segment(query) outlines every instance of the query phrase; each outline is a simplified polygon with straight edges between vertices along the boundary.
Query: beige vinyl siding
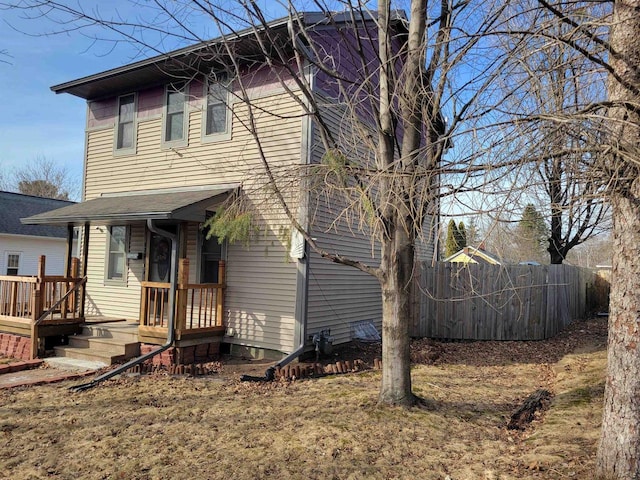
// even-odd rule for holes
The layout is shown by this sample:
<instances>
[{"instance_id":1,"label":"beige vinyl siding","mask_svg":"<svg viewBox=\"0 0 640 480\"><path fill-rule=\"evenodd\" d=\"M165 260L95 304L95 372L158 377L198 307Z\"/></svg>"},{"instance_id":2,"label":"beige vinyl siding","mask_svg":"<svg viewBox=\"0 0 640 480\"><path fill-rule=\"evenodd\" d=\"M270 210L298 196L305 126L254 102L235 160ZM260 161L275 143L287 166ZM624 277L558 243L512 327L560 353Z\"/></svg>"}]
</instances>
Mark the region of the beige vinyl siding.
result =
<instances>
[{"instance_id":1,"label":"beige vinyl siding","mask_svg":"<svg viewBox=\"0 0 640 480\"><path fill-rule=\"evenodd\" d=\"M382 315L380 285L374 277L354 268L333 263L312 252L309 267L307 333L313 334L329 327L336 343L343 343L351 340L350 323L367 320L373 321L377 328L381 328ZM366 232L358 231L357 225L348 226L344 221L335 222L341 211L340 202L330 196L321 195L311 201L311 236L316 238L319 245L330 252L335 252L352 259L358 260L373 266L378 265L379 261L375 257L378 253L378 247L371 242L371 238ZM341 138L348 150L356 147L350 131L345 126L349 120L343 109L336 106L331 109L332 123L337 138ZM312 150L312 162L317 163L321 162L324 152L316 130Z\"/></svg>"},{"instance_id":2,"label":"beige vinyl siding","mask_svg":"<svg viewBox=\"0 0 640 480\"><path fill-rule=\"evenodd\" d=\"M419 263L428 262L429 264L433 264L438 260L435 254L435 240L437 237L437 227L436 218L433 216L428 216L425 220L422 227L422 236L416 240L415 251L415 261Z\"/></svg>"},{"instance_id":3,"label":"beige vinyl siding","mask_svg":"<svg viewBox=\"0 0 640 480\"><path fill-rule=\"evenodd\" d=\"M138 137L137 155L112 157L113 128L89 133L85 199L94 198L104 191L115 192L146 189L196 186L247 181L249 172L254 176L262 170L254 140L249 133L240 126L238 121L234 122L231 140L201 144L200 137L202 112L198 110L189 114L189 147L166 150L161 149L161 118L138 122ZM262 147L271 164L297 164L300 160L300 118L283 119L263 114L257 119L262 138ZM263 99L263 107L269 109L275 108L284 115L299 113L299 107L284 95L271 100ZM237 103L234 108L243 109Z\"/></svg>"},{"instance_id":4,"label":"beige vinyl siding","mask_svg":"<svg viewBox=\"0 0 640 480\"><path fill-rule=\"evenodd\" d=\"M140 301L140 283L143 279L144 271L144 259L138 260L126 260L127 282L120 285L105 282L105 266L108 226L98 226L90 228L87 269L87 295L85 309L86 315L102 315L112 317L124 318L137 321L139 317ZM145 228L143 223L130 226L128 252L145 252Z\"/></svg>"},{"instance_id":5,"label":"beige vinyl siding","mask_svg":"<svg viewBox=\"0 0 640 480\"><path fill-rule=\"evenodd\" d=\"M260 213L256 220L263 230L253 238L249 248L239 245L229 245L227 251L227 290L225 302L225 316L233 333L229 342L289 352L294 348L293 341L297 264L287 260L287 236L281 233L289 230L289 223L281 209L263 212L265 201L254 187L264 183L265 179L254 139L234 117L231 140L201 143L202 109L198 107L189 111L189 133L188 146L174 149L162 149L162 117L139 119L137 123L137 155L113 156L113 128L88 131L85 199L94 198L102 193L236 183L241 183L251 202ZM255 113L264 151L276 172L292 170L292 166L300 164L301 125L299 105L286 94L279 93L256 100L263 111ZM139 304L139 278L131 271L127 288L101 287L92 293L97 308L110 312L121 311L137 315ZM93 288L97 287L96 278L103 279L105 239L97 236L91 238L89 265ZM195 282L198 266L197 254L198 224L189 224L188 255L190 259L190 278ZM236 103L233 107L236 114L245 119L247 115L246 105ZM264 111L278 113L271 116ZM291 190L290 196L298 194Z\"/></svg>"},{"instance_id":6,"label":"beige vinyl siding","mask_svg":"<svg viewBox=\"0 0 640 480\"><path fill-rule=\"evenodd\" d=\"M377 328L381 328L381 296L379 283L375 278L354 268L333 263L322 258L313 252L310 259L308 293L308 333L312 334L329 327L336 343L351 341L350 323L365 320L373 321ZM330 251L338 252L346 257L363 261L371 265L378 264L372 257L370 238L351 234L344 225L337 231L327 229L335 214L331 206L322 203L317 206L316 221L312 230L312 236L316 238L320 245Z\"/></svg>"}]
</instances>

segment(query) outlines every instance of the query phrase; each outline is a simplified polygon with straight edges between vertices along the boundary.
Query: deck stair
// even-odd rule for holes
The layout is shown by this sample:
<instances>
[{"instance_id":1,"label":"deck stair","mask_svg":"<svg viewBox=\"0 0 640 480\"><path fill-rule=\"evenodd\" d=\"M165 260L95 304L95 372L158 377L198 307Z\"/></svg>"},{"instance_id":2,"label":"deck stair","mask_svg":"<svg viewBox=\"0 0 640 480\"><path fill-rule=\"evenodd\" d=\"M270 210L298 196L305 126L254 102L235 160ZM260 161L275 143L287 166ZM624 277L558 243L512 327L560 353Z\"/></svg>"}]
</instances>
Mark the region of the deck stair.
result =
<instances>
[{"instance_id":1,"label":"deck stair","mask_svg":"<svg viewBox=\"0 0 640 480\"><path fill-rule=\"evenodd\" d=\"M122 361L139 355L140 351L138 340L138 324L125 322L111 322L107 323L90 323L83 325L81 333L69 337L69 345L54 347L56 357L64 357L101 362L108 365Z\"/></svg>"}]
</instances>

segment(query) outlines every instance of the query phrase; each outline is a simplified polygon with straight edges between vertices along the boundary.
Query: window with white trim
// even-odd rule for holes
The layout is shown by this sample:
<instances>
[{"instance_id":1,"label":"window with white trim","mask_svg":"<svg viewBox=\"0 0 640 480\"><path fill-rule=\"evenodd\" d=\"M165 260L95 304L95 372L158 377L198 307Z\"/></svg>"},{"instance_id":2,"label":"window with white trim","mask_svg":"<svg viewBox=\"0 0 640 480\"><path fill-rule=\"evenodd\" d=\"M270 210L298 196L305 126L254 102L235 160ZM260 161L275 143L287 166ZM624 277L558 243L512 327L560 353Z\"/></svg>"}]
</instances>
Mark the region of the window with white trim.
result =
<instances>
[{"instance_id":1,"label":"window with white trim","mask_svg":"<svg viewBox=\"0 0 640 480\"><path fill-rule=\"evenodd\" d=\"M135 150L136 135L135 134L135 115L136 95L133 93L118 98L118 115L116 127L116 141L115 145L116 151L123 152L127 152Z\"/></svg>"},{"instance_id":2,"label":"window with white trim","mask_svg":"<svg viewBox=\"0 0 640 480\"><path fill-rule=\"evenodd\" d=\"M203 130L205 139L215 139L218 137L227 137L230 132L231 122L231 113L229 107L229 84L226 75L218 74L216 80L208 80L206 86L206 109L204 113L204 121Z\"/></svg>"},{"instance_id":3,"label":"window with white trim","mask_svg":"<svg viewBox=\"0 0 640 480\"><path fill-rule=\"evenodd\" d=\"M127 226L109 226L107 238L107 254L106 263L105 280L113 282L126 283L126 257L128 250L128 246L129 230Z\"/></svg>"},{"instance_id":4,"label":"window with white trim","mask_svg":"<svg viewBox=\"0 0 640 480\"><path fill-rule=\"evenodd\" d=\"M21 257L20 253L7 253L6 264L6 275L16 276L19 274L20 258Z\"/></svg>"},{"instance_id":5,"label":"window with white trim","mask_svg":"<svg viewBox=\"0 0 640 480\"><path fill-rule=\"evenodd\" d=\"M182 144L186 143L187 122L188 120L186 98L187 100L186 89L187 87L183 84L171 84L166 87L165 98L164 113L163 142L167 144Z\"/></svg>"}]
</instances>

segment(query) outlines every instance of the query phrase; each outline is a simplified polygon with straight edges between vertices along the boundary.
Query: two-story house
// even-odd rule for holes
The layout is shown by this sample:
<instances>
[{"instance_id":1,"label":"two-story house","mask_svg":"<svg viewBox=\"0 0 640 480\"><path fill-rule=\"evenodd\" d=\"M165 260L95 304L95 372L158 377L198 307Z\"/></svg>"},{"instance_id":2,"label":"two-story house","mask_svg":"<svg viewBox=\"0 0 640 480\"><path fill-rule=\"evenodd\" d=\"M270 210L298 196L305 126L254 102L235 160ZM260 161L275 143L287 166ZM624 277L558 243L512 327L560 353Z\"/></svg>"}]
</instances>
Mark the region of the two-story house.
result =
<instances>
[{"instance_id":1,"label":"two-story house","mask_svg":"<svg viewBox=\"0 0 640 480\"><path fill-rule=\"evenodd\" d=\"M231 42L236 58L225 57L221 38L52 87L53 92L71 94L87 100L86 143L83 202L24 220L29 223L83 226L83 269L87 277L84 314L120 318L139 324L138 337L141 343L158 344L165 342L172 309L175 313L176 348L209 345L209 353L222 341L233 354L282 356L311 345L310 336L328 328L337 344L351 340L352 325L367 320L381 326L380 288L376 279L355 269L324 260L309 249L292 229L288 216L265 187L271 174L297 217L323 248L376 264L371 238L343 222L335 222L342 208L320 198L299 181L307 166L320 163L325 152L316 123L305 111L305 98L289 69L299 70L315 95L322 97L337 137L346 111L323 70L311 63L295 64L293 47L291 19L285 18L270 23L270 30L284 38L279 48L290 53L290 65L266 62L253 30L238 33ZM308 28L304 41L318 41L327 58L319 59L350 76L359 67L337 29L357 29L346 14L335 14L328 23L325 14L303 13L297 20ZM218 212L229 195L241 195L253 212L247 240L231 243L207 236L206 219ZM406 32L402 13L393 20L400 37ZM364 20L373 31L372 19ZM235 71L226 62L235 63Z\"/></svg>"}]
</instances>

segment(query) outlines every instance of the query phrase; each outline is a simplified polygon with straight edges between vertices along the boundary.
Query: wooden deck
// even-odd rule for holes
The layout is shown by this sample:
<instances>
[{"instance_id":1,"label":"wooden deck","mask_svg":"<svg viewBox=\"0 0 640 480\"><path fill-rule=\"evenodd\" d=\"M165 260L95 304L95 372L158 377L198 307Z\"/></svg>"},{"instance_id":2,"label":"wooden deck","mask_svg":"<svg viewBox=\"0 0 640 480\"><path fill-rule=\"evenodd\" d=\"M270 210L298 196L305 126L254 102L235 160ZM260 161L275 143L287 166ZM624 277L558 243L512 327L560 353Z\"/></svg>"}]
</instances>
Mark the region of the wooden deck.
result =
<instances>
[{"instance_id":1,"label":"wooden deck","mask_svg":"<svg viewBox=\"0 0 640 480\"><path fill-rule=\"evenodd\" d=\"M100 316L84 317L85 279L74 275L68 277L44 275L45 260L42 256L38 276L0 276L0 331L31 337L32 341L32 358L36 358L43 353L44 337L68 335L80 332L82 324L122 320ZM219 283L201 284L188 283L189 259L179 259L178 282L175 301L175 346L190 346L202 343L219 342L225 331L223 319L225 266L221 261L218 274ZM170 283L141 282L141 300L138 336L140 342L160 345L167 341L168 335ZM72 272L78 272L78 261L72 262Z\"/></svg>"},{"instance_id":2,"label":"wooden deck","mask_svg":"<svg viewBox=\"0 0 640 480\"><path fill-rule=\"evenodd\" d=\"M78 259L71 262L71 276L45 276L45 256L39 258L38 272L37 276L0 276L0 330L7 332L32 337L31 357L36 358L42 351L41 339L46 336L67 334L76 331L84 320L83 309L84 287L86 279L78 277Z\"/></svg>"}]
</instances>

